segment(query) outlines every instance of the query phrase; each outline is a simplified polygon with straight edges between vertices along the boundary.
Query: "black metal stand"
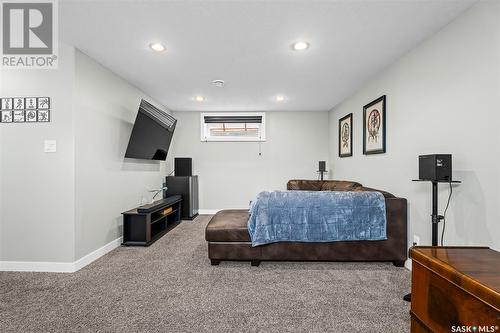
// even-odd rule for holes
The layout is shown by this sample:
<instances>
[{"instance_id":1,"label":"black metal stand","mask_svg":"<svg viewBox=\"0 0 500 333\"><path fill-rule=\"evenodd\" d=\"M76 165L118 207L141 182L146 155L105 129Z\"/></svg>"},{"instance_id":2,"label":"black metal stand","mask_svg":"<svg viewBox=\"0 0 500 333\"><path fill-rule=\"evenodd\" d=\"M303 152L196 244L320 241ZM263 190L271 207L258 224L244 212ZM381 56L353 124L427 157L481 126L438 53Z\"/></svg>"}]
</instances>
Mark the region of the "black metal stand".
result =
<instances>
[{"instance_id":1,"label":"black metal stand","mask_svg":"<svg viewBox=\"0 0 500 333\"><path fill-rule=\"evenodd\" d=\"M431 216L432 226L432 246L438 246L438 228L439 222L445 217L438 214L438 183L453 183L457 184L462 182L461 181L430 181L432 185L432 212ZM411 302L411 293L404 296L403 299L406 301ZM425 181L427 180L411 180L421 182Z\"/></svg>"},{"instance_id":2,"label":"black metal stand","mask_svg":"<svg viewBox=\"0 0 500 333\"><path fill-rule=\"evenodd\" d=\"M432 220L432 246L438 246L438 226L440 221L444 218L442 215L438 215L438 182L434 181L432 181L432 212L431 216Z\"/></svg>"},{"instance_id":3,"label":"black metal stand","mask_svg":"<svg viewBox=\"0 0 500 333\"><path fill-rule=\"evenodd\" d=\"M320 175L320 180L323 181L324 179L324 173L326 173L329 171L317 171Z\"/></svg>"},{"instance_id":4,"label":"black metal stand","mask_svg":"<svg viewBox=\"0 0 500 333\"><path fill-rule=\"evenodd\" d=\"M462 181L430 181L432 185L432 212L431 216L432 222L432 246L438 246L438 225L440 221L445 217L438 214L438 184L441 183L454 184L458 184ZM412 180L422 182L427 180Z\"/></svg>"}]
</instances>

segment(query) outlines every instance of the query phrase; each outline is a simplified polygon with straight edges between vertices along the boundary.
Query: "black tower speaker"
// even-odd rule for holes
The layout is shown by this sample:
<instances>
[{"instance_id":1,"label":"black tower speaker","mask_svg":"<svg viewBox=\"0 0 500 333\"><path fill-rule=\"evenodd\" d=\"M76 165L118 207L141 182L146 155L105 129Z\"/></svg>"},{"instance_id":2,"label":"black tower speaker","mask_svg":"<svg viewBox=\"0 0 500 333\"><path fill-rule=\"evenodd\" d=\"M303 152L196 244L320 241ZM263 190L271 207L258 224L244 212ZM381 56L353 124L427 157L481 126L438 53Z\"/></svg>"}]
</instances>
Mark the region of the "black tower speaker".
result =
<instances>
[{"instance_id":1,"label":"black tower speaker","mask_svg":"<svg viewBox=\"0 0 500 333\"><path fill-rule=\"evenodd\" d=\"M198 194L198 176L167 176L166 179L166 185L167 189L165 194L165 198L172 195L182 195L181 209L182 207L182 219L193 220L198 214L199 207Z\"/></svg>"},{"instance_id":2,"label":"black tower speaker","mask_svg":"<svg viewBox=\"0 0 500 333\"><path fill-rule=\"evenodd\" d=\"M319 161L319 172L326 172L326 162L324 161Z\"/></svg>"},{"instance_id":3,"label":"black tower speaker","mask_svg":"<svg viewBox=\"0 0 500 333\"><path fill-rule=\"evenodd\" d=\"M175 158L174 167L175 176L192 176L192 158Z\"/></svg>"},{"instance_id":4,"label":"black tower speaker","mask_svg":"<svg viewBox=\"0 0 500 333\"><path fill-rule=\"evenodd\" d=\"M423 155L419 156L419 180L425 180L443 182L448 182L452 180L452 154L433 154L431 155Z\"/></svg>"}]
</instances>

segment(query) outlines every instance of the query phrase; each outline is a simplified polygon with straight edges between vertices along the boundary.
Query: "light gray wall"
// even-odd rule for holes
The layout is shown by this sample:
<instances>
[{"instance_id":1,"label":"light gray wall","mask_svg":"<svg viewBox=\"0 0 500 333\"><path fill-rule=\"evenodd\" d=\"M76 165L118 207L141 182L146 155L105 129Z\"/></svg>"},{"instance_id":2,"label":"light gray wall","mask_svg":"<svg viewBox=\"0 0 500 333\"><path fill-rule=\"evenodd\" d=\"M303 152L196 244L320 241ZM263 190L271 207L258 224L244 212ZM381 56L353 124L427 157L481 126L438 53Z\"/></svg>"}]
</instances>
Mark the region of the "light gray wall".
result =
<instances>
[{"instance_id":1,"label":"light gray wall","mask_svg":"<svg viewBox=\"0 0 500 333\"><path fill-rule=\"evenodd\" d=\"M431 184L410 182L418 176L418 155L433 153L453 153L453 178L464 181L462 185L456 186L448 214L445 241L447 245L485 245L500 250L500 212L498 208L500 200L500 130L500 2L488 1L477 5L380 74L370 83L330 112L330 158L333 162L333 178L342 178L356 180L368 186L387 190L409 200L409 244L413 239L413 234L420 235L422 244L430 244L431 238L430 209ZM362 106L383 94L387 94L387 154L362 156ZM354 157L338 159L338 119L351 112L354 112ZM447 197L446 185L441 185L440 198L440 212L444 209Z\"/></svg>"},{"instance_id":2,"label":"light gray wall","mask_svg":"<svg viewBox=\"0 0 500 333\"><path fill-rule=\"evenodd\" d=\"M3 221L3 213L2 215L3 207L3 191L1 190L3 187L3 177L2 167L3 163L1 162L2 160L3 143L2 138L2 126L0 126L0 243L2 243L3 245L3 228L4 230ZM3 246L0 244L0 261L2 261L4 257L3 252ZM3 81L4 80L0 79L0 91L3 92ZM0 75L2 74L0 69Z\"/></svg>"},{"instance_id":3,"label":"light gray wall","mask_svg":"<svg viewBox=\"0 0 500 333\"><path fill-rule=\"evenodd\" d=\"M144 98L153 103L154 101L136 88L87 56L76 50L75 140L76 245L76 259L83 256L121 236L122 218L120 213L139 205L142 193L146 192L148 188L160 188L166 174L165 162L124 159L125 152L141 98Z\"/></svg>"},{"instance_id":4,"label":"light gray wall","mask_svg":"<svg viewBox=\"0 0 500 333\"><path fill-rule=\"evenodd\" d=\"M173 138L173 148L168 157L193 157L193 172L199 176L200 198L200 209L246 208L257 193L263 190L285 189L287 180L294 178L315 179L319 160L327 160L328 154L328 112L266 112L267 141L261 144L262 153L259 157L259 143L253 142L200 142L200 112L174 112L174 116L179 120Z\"/></svg>"},{"instance_id":5,"label":"light gray wall","mask_svg":"<svg viewBox=\"0 0 500 333\"><path fill-rule=\"evenodd\" d=\"M121 236L121 213L140 204L141 195L147 191L147 187L159 188L166 173L165 163L123 159L125 151L141 98L150 98L114 74L72 47L61 44L58 70L5 70L1 72L0 91L2 96L48 96L52 98L52 118L49 124L2 124L0 131L0 261L61 262L72 262L114 240ZM43 143L45 139L57 139L57 153L43 153Z\"/></svg>"},{"instance_id":6,"label":"light gray wall","mask_svg":"<svg viewBox=\"0 0 500 333\"><path fill-rule=\"evenodd\" d=\"M60 53L59 70L1 70L0 75L1 87L0 96L47 96L52 97L52 121L48 123L40 123L2 124L0 134L0 172L1 182L0 193L1 203L0 218L2 225L2 233L0 241L0 261L46 261L69 262L74 260L74 151L72 100L74 84L74 49L60 44ZM45 138L57 140L57 153L44 153L43 146Z\"/></svg>"}]
</instances>

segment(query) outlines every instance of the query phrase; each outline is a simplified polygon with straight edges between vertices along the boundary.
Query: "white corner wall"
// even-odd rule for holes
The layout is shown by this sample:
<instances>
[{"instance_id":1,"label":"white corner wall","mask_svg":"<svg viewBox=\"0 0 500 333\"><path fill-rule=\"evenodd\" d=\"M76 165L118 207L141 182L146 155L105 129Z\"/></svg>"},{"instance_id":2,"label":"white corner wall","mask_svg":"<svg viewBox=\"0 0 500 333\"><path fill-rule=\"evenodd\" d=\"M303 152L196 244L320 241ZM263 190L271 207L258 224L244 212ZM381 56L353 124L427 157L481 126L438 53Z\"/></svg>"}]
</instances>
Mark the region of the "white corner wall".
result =
<instances>
[{"instance_id":1,"label":"white corner wall","mask_svg":"<svg viewBox=\"0 0 500 333\"><path fill-rule=\"evenodd\" d=\"M59 68L55 70L16 70L12 69L0 71L0 96L13 97L48 96L52 98L51 123L36 123L0 124L0 172L1 184L0 191L1 205L0 216L2 232L0 242L0 261L31 262L70 262L74 260L74 148L73 125L74 54L74 48L61 44L59 55ZM57 140L57 153L43 153L45 139Z\"/></svg>"},{"instance_id":2,"label":"white corner wall","mask_svg":"<svg viewBox=\"0 0 500 333\"><path fill-rule=\"evenodd\" d=\"M447 217L445 245L481 245L500 250L500 130L500 2L484 0L380 74L359 91L330 112L330 159L333 163L333 178L356 180L368 186L383 189L408 199L409 211L409 245L413 240L413 235L419 235L422 244L430 244L431 240L431 184L411 182L418 177L418 155L434 153L453 153L453 178L464 182L455 188ZM387 94L387 154L364 156L362 152L362 106L383 94ZM354 113L354 157L338 158L338 119L351 112ZM441 185L440 196L440 213L444 210L448 192L446 185Z\"/></svg>"},{"instance_id":3,"label":"white corner wall","mask_svg":"<svg viewBox=\"0 0 500 333\"><path fill-rule=\"evenodd\" d=\"M149 188L160 188L166 172L165 163L124 159L125 151L141 98L146 98L153 103L152 99L116 75L71 46L60 44L59 68L55 70L4 70L0 72L0 96L48 96L52 98L51 123L2 124L0 132L0 270L72 272L81 268L119 245L121 236L121 213L140 204L141 196ZM44 139L57 139L57 153L43 153Z\"/></svg>"},{"instance_id":4,"label":"white corner wall","mask_svg":"<svg viewBox=\"0 0 500 333\"><path fill-rule=\"evenodd\" d=\"M316 179L319 160L328 160L328 112L284 112L274 111L266 113L266 141L260 144L263 155L259 156L259 142L200 142L200 112L173 112L178 121L172 144L173 148L169 157L193 157L193 172L199 176L200 210L207 213L226 208L246 208L260 191L267 190L285 189L287 180L294 178Z\"/></svg>"},{"instance_id":5,"label":"white corner wall","mask_svg":"<svg viewBox=\"0 0 500 333\"><path fill-rule=\"evenodd\" d=\"M77 50L76 55L75 122L75 182L76 260L122 236L122 212L140 205L142 194L148 195L147 188L161 188L166 173L165 162L128 159L124 158L130 135L140 102L142 98L154 103L151 98L86 55Z\"/></svg>"}]
</instances>

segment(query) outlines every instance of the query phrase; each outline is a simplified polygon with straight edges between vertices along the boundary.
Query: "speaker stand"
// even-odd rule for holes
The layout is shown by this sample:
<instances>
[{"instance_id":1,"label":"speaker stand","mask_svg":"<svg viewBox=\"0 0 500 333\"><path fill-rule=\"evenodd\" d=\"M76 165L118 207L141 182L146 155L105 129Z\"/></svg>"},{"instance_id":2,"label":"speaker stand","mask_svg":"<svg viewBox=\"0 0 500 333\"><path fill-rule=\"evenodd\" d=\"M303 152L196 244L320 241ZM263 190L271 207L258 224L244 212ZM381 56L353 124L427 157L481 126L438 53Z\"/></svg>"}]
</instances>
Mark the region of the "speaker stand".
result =
<instances>
[{"instance_id":1,"label":"speaker stand","mask_svg":"<svg viewBox=\"0 0 500 333\"><path fill-rule=\"evenodd\" d=\"M432 212L431 216L432 228L432 246L438 246L438 228L439 222L445 217L438 214L438 183L450 183L458 184L462 181L433 181L429 181L432 183ZM411 302L411 292L403 297L404 301ZM422 182L428 180L411 180L413 181Z\"/></svg>"},{"instance_id":2,"label":"speaker stand","mask_svg":"<svg viewBox=\"0 0 500 333\"><path fill-rule=\"evenodd\" d=\"M317 171L320 175L320 180L323 181L324 179L324 174L328 172L329 171L323 171L319 170Z\"/></svg>"}]
</instances>

